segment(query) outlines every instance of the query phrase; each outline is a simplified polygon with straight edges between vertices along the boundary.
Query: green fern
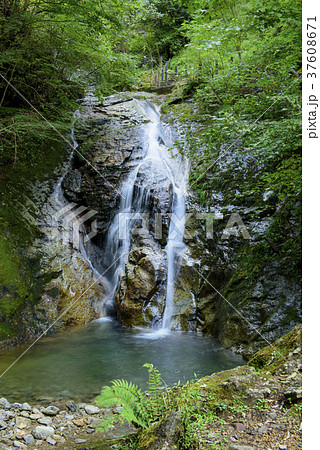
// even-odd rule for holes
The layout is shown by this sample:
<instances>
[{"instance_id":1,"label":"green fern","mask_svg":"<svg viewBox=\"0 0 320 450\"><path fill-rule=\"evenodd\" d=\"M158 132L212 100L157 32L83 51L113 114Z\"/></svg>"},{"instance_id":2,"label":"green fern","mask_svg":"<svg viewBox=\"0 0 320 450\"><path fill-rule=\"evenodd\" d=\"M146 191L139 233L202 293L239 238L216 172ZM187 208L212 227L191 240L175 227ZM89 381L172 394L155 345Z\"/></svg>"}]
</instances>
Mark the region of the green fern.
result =
<instances>
[{"instance_id":1,"label":"green fern","mask_svg":"<svg viewBox=\"0 0 320 450\"><path fill-rule=\"evenodd\" d=\"M149 389L146 393L142 392L140 388L133 383L120 379L112 381L112 385L103 387L101 393L96 399L97 405L101 407L113 407L118 405L123 406L119 414L104 419L100 424L99 428L108 430L113 425L114 421L133 423L143 428L147 428L152 422L158 419L166 409L167 387L162 379L159 371L150 364L146 364L142 367L147 367L149 374L149 379L148 383Z\"/></svg>"},{"instance_id":2,"label":"green fern","mask_svg":"<svg viewBox=\"0 0 320 450\"><path fill-rule=\"evenodd\" d=\"M146 406L149 411L149 414L153 421L157 419L163 412L166 408L167 386L162 379L160 373L152 364L147 363L142 366L148 368L149 378L148 384L149 390L147 394L148 400Z\"/></svg>"}]
</instances>

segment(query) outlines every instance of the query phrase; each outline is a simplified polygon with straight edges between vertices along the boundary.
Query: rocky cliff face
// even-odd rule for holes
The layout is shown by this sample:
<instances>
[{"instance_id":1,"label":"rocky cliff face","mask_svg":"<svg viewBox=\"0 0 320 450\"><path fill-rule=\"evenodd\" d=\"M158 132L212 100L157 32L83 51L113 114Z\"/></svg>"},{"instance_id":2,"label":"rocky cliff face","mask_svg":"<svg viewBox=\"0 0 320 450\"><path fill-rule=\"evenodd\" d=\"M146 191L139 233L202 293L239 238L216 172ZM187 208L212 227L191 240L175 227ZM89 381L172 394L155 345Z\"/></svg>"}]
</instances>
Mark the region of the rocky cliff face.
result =
<instances>
[{"instance_id":1,"label":"rocky cliff face","mask_svg":"<svg viewBox=\"0 0 320 450\"><path fill-rule=\"evenodd\" d=\"M280 214L285 205L276 198L271 190L259 195L255 194L254 189L264 168L262 163L242 149L240 141L237 145L226 148L213 164L212 171L201 170L201 182L205 187L208 180L214 178L213 189L208 192L209 198L206 202L201 201L190 188L188 211L191 215L186 226L191 235L188 242L194 258L200 262L196 277L200 288L195 290L197 328L218 338L222 345L248 357L268 343L273 341L293 329L295 325L301 323L301 272L294 248L285 252L281 250L287 246L287 239L299 239L301 230L301 218L298 204L293 205L291 210L285 214ZM205 150L201 137L205 131L205 126L197 121L198 113L194 102L179 99L165 105L163 118L176 133L180 140L180 149L184 155L193 144L191 163L191 173L198 171L197 160ZM241 195L243 184L252 186L252 195ZM281 242L281 247L274 243L276 239ZM190 139L190 128L195 140Z\"/></svg>"},{"instance_id":2,"label":"rocky cliff face","mask_svg":"<svg viewBox=\"0 0 320 450\"><path fill-rule=\"evenodd\" d=\"M101 314L109 286L103 275L110 264L110 255L106 254L106 239L121 202L121 190L130 173L139 166L146 152L144 130L149 120L137 98L163 101L151 94L134 95L118 94L102 100L89 96L81 103L81 111L75 126L75 135L79 145L61 177L61 185L48 187L39 195L44 185L38 185L33 204L37 212L34 226L37 231L36 237L27 252L29 260L37 261L36 279L41 281L35 301L22 312L29 331L22 334L36 335L45 330L54 321L53 330L62 326L89 322ZM253 184L260 169L255 160L242 156L238 148L232 148L216 164L216 189L213 193L214 206L202 206L190 188L188 193L185 241L187 246L175 263L179 270L175 286L172 325L175 329L204 331L217 337L222 345L248 356L293 328L301 319L301 290L298 276L289 275L286 266L291 263L282 258L275 258L278 249L264 238L266 230L271 226L276 208L274 199L271 192L253 201L237 194L240 181L251 179ZM144 196L145 211L149 216L149 232L132 235L129 249L117 274L119 283L115 298L115 312L120 322L127 326L155 326L160 324L165 306L167 271L167 259L166 248L173 197L172 182L161 169L146 161L134 180L133 196L138 199ZM164 117L163 126L171 136L171 141L180 140L183 155L185 144L185 128L197 129L198 123L186 121L183 106L172 110ZM70 202L77 215L90 213L75 236L74 220L70 216L71 209L63 212ZM237 223L225 230L232 213L238 213L251 239L245 239ZM158 213L162 218L162 235L157 236L155 218ZM294 233L297 223L293 221L284 224L285 233ZM223 216L222 220L214 219L208 231L207 213ZM86 232L91 238L81 247ZM191 160L191 171L196 163ZM265 260L258 261L261 254Z\"/></svg>"},{"instance_id":3,"label":"rocky cliff face","mask_svg":"<svg viewBox=\"0 0 320 450\"><path fill-rule=\"evenodd\" d=\"M63 180L62 186L67 199L95 211L94 219L97 220L97 235L91 240L89 253L93 263L101 273L107 270L111 260L106 253L108 236L118 213L122 195L121 189L129 174L138 168L133 187L133 209L138 210L144 204L143 213L148 214L148 233L132 233L129 252L124 257L124 264L119 271L119 287L116 292L115 306L118 319L126 326L146 326L155 325L160 321L165 307L167 268L166 248L173 197L173 189L172 182L161 164L156 164L151 160L143 160L147 150L146 145L145 126L150 120L137 99L126 95L114 95L101 102L96 98L87 99L83 105L83 109L75 131L79 145L78 149L81 155L77 154L74 161L73 168ZM189 258L181 268L178 285L173 314L173 327L180 329L195 329L195 308L192 279L188 277ZM161 215L161 235L156 233L155 218ZM155 97L149 94L142 94L140 98ZM164 145L163 138L159 136L159 143Z\"/></svg>"}]
</instances>

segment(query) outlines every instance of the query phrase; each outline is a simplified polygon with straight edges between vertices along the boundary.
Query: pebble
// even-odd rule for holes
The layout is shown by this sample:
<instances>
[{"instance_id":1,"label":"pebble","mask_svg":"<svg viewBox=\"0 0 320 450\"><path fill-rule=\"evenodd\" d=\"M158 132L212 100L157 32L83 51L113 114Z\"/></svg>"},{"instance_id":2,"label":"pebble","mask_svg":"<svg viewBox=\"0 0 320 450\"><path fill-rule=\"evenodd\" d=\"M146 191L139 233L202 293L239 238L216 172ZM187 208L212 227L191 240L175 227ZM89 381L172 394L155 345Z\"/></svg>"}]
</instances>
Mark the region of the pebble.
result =
<instances>
[{"instance_id":1,"label":"pebble","mask_svg":"<svg viewBox=\"0 0 320 450\"><path fill-rule=\"evenodd\" d=\"M50 416L54 416L58 414L60 410L60 409L54 406L49 406L43 410L43 414Z\"/></svg>"},{"instance_id":2,"label":"pebble","mask_svg":"<svg viewBox=\"0 0 320 450\"><path fill-rule=\"evenodd\" d=\"M88 441L85 439L76 439L75 442L76 444L80 444L85 443Z\"/></svg>"},{"instance_id":3,"label":"pebble","mask_svg":"<svg viewBox=\"0 0 320 450\"><path fill-rule=\"evenodd\" d=\"M32 420L37 420L45 416L43 414L39 412L40 413L34 413L29 415L29 418Z\"/></svg>"},{"instance_id":4,"label":"pebble","mask_svg":"<svg viewBox=\"0 0 320 450\"><path fill-rule=\"evenodd\" d=\"M27 403L26 402L22 404L21 409L23 411L32 411L31 406Z\"/></svg>"},{"instance_id":5,"label":"pebble","mask_svg":"<svg viewBox=\"0 0 320 450\"><path fill-rule=\"evenodd\" d=\"M68 409L72 412L76 412L77 411L77 407L76 403L72 400L68 400L70 401L67 401L66 405Z\"/></svg>"},{"instance_id":6,"label":"pebble","mask_svg":"<svg viewBox=\"0 0 320 450\"><path fill-rule=\"evenodd\" d=\"M233 423L232 425L235 429L238 432L245 431L246 429L245 425L242 423Z\"/></svg>"},{"instance_id":7,"label":"pebble","mask_svg":"<svg viewBox=\"0 0 320 450\"><path fill-rule=\"evenodd\" d=\"M26 428L30 426L31 424L31 420L28 418L17 416L15 420L16 426L18 426L20 428Z\"/></svg>"},{"instance_id":8,"label":"pebble","mask_svg":"<svg viewBox=\"0 0 320 450\"><path fill-rule=\"evenodd\" d=\"M84 408L87 413L88 414L92 415L93 414L98 414L100 411L101 410L97 407L93 405L86 405Z\"/></svg>"},{"instance_id":9,"label":"pebble","mask_svg":"<svg viewBox=\"0 0 320 450\"><path fill-rule=\"evenodd\" d=\"M239 445L235 444L231 444L230 446L229 444L229 450L254 450L254 448L250 446Z\"/></svg>"},{"instance_id":10,"label":"pebble","mask_svg":"<svg viewBox=\"0 0 320 450\"><path fill-rule=\"evenodd\" d=\"M28 434L23 437L23 438L27 445L34 445L35 441L34 437L30 434Z\"/></svg>"},{"instance_id":11,"label":"pebble","mask_svg":"<svg viewBox=\"0 0 320 450\"><path fill-rule=\"evenodd\" d=\"M90 428L94 428L98 427L99 423L100 425L101 420L102 419L98 418L89 417L87 421L87 423Z\"/></svg>"},{"instance_id":12,"label":"pebble","mask_svg":"<svg viewBox=\"0 0 320 450\"><path fill-rule=\"evenodd\" d=\"M264 425L262 426L258 429L258 431L261 435L262 434L268 430L268 427Z\"/></svg>"},{"instance_id":13,"label":"pebble","mask_svg":"<svg viewBox=\"0 0 320 450\"><path fill-rule=\"evenodd\" d=\"M44 418L40 418L36 421L42 425L50 425L52 424L52 420L51 417L42 417Z\"/></svg>"},{"instance_id":14,"label":"pebble","mask_svg":"<svg viewBox=\"0 0 320 450\"><path fill-rule=\"evenodd\" d=\"M20 441L16 441L16 439L13 443L14 447L20 448L24 449L28 447L27 446L21 442Z\"/></svg>"},{"instance_id":15,"label":"pebble","mask_svg":"<svg viewBox=\"0 0 320 450\"><path fill-rule=\"evenodd\" d=\"M73 423L79 427L81 427L85 425L85 423L83 419L74 419Z\"/></svg>"},{"instance_id":16,"label":"pebble","mask_svg":"<svg viewBox=\"0 0 320 450\"><path fill-rule=\"evenodd\" d=\"M52 445L55 445L56 443L56 441L51 437L49 437L46 439L47 443L48 443Z\"/></svg>"},{"instance_id":17,"label":"pebble","mask_svg":"<svg viewBox=\"0 0 320 450\"><path fill-rule=\"evenodd\" d=\"M10 407L11 406L9 402L4 398L1 398L0 401L0 406L5 407L3 408L8 407Z\"/></svg>"},{"instance_id":18,"label":"pebble","mask_svg":"<svg viewBox=\"0 0 320 450\"><path fill-rule=\"evenodd\" d=\"M287 448L287 446L285 445L279 445L279 449L282 450L286 450Z\"/></svg>"},{"instance_id":19,"label":"pebble","mask_svg":"<svg viewBox=\"0 0 320 450\"><path fill-rule=\"evenodd\" d=\"M269 415L269 416L272 420L276 420L277 418L277 414L275 412L271 412Z\"/></svg>"},{"instance_id":20,"label":"pebble","mask_svg":"<svg viewBox=\"0 0 320 450\"><path fill-rule=\"evenodd\" d=\"M21 405L22 407L21 403L16 402L14 403L13 403L12 407L16 409L21 409Z\"/></svg>"},{"instance_id":21,"label":"pebble","mask_svg":"<svg viewBox=\"0 0 320 450\"><path fill-rule=\"evenodd\" d=\"M53 435L54 434L54 430L52 427L48 426L44 426L40 425L35 428L32 433L35 438L38 439L45 439L48 437Z\"/></svg>"},{"instance_id":22,"label":"pebble","mask_svg":"<svg viewBox=\"0 0 320 450\"><path fill-rule=\"evenodd\" d=\"M7 428L7 424L4 420L0 419L0 428L3 429Z\"/></svg>"}]
</instances>

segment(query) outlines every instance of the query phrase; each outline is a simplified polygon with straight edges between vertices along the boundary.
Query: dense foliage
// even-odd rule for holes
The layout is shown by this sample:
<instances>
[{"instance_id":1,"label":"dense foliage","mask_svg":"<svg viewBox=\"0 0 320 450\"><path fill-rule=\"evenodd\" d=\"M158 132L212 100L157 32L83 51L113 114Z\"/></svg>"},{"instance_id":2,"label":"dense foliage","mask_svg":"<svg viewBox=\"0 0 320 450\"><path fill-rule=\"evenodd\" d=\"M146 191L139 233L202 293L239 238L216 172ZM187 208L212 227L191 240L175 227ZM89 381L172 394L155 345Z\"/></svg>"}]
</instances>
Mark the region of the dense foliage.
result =
<instances>
[{"instance_id":1,"label":"dense foliage","mask_svg":"<svg viewBox=\"0 0 320 450\"><path fill-rule=\"evenodd\" d=\"M31 1L13 0L4 0L0 6L0 124L1 128L0 143L3 163L16 162L20 158L32 156L32 150L46 135L50 128L35 110L39 111L45 118L55 121L54 126L62 132L61 126L69 120L64 113L75 108L74 101L81 96L90 87L106 93L130 87L135 80L135 58L122 50L126 32L127 22L136 9L135 1L101 1L80 2L72 0Z\"/></svg>"},{"instance_id":2,"label":"dense foliage","mask_svg":"<svg viewBox=\"0 0 320 450\"><path fill-rule=\"evenodd\" d=\"M48 153L63 153L63 146L56 144L62 137L43 119L48 119L59 133L65 134L70 125L71 112L78 107L75 101L90 89L100 95L137 87L141 80L150 82L151 60L157 63L172 58L172 67L178 66L179 80L172 97L192 102L189 131L187 135L188 146L182 149L191 160L190 184L202 204L211 207L215 201L215 193L223 188L226 202L253 207L255 216L272 218L268 232L254 248L245 248L239 255L240 265L252 278L274 255L285 260L287 273L294 276L300 268L301 232L301 5L299 0L92 0L3 0L0 5L0 162L13 186L36 177L42 172ZM21 275L20 262L13 258L9 277L9 262L3 274L4 284L14 284ZM12 219L8 208L0 214L7 230L22 229L16 217ZM234 148L239 152L226 169L217 174L217 161L227 160ZM10 255L17 244L3 244L3 254ZM247 178L243 175L243 160L251 160ZM264 196L269 198L270 210L261 208L261 200ZM0 176L0 192L8 185L8 181ZM24 301L29 295L22 285L20 291ZM11 315L5 303L2 314ZM14 204L9 194L5 204ZM141 83L142 88L151 87Z\"/></svg>"},{"instance_id":3,"label":"dense foliage","mask_svg":"<svg viewBox=\"0 0 320 450\"><path fill-rule=\"evenodd\" d=\"M189 42L174 60L184 74L185 82L180 91L185 98L195 98L198 109L196 117L191 113L190 119L203 125L199 128L190 126L188 136L189 145L186 151L192 162L191 186L197 191L201 202L209 206L216 202L215 192L223 190L226 203L254 208L252 215L264 217L273 216L272 223L263 241L241 258L247 270L263 266L273 256L287 258L287 273L295 276L300 271L301 251L301 61L301 3L297 0L264 1L258 0L247 2L236 0L208 1L200 0L189 2L189 10L193 15L192 22L182 25ZM266 211L266 198L272 206Z\"/></svg>"}]
</instances>

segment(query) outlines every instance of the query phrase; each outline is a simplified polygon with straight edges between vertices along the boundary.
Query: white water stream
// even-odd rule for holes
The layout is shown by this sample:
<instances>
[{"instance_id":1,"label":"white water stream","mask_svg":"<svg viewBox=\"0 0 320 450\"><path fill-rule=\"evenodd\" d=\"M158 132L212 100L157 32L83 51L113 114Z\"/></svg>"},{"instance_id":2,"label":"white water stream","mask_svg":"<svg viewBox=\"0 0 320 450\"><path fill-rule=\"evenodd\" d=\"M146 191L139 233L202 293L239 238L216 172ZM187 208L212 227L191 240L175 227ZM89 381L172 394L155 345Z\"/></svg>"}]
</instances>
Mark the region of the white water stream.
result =
<instances>
[{"instance_id":1,"label":"white water stream","mask_svg":"<svg viewBox=\"0 0 320 450\"><path fill-rule=\"evenodd\" d=\"M109 228L106 240L105 253L105 266L110 268L104 277L107 281L106 294L103 304L104 314L107 315L114 307L114 299L119 286L121 272L123 272L126 257L130 249L131 237L130 230L142 216L144 213L148 213L148 204L150 193L150 183L158 183L155 174L159 174L168 180L172 187L172 204L168 238L166 247L167 265L166 302L162 322L162 329L169 329L173 311L174 287L177 273L179 269L180 258L179 253L185 249L183 240L185 221L184 217L185 211L185 197L187 170L177 154L175 158L169 148L171 144L170 139L165 134L161 126L159 112L147 103L135 100L144 116L148 118L150 122L144 126L143 142L145 153L139 164L134 168L123 185L121 191L121 199L119 209ZM149 182L147 186L138 184L141 177Z\"/></svg>"}]
</instances>

